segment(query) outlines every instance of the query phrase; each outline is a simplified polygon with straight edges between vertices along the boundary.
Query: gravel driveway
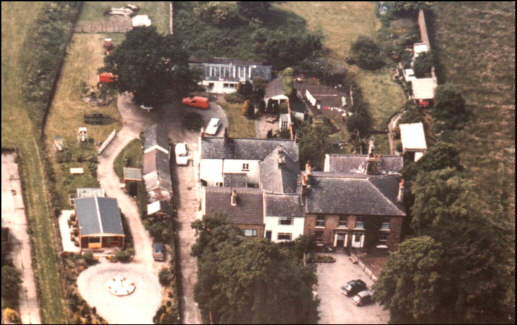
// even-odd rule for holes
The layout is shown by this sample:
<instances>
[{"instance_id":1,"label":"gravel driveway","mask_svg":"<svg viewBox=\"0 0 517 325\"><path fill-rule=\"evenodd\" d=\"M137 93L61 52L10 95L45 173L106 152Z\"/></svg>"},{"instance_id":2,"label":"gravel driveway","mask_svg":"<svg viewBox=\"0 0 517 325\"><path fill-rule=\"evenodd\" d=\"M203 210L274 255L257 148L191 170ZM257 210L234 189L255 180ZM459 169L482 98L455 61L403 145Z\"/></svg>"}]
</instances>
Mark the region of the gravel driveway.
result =
<instances>
[{"instance_id":1,"label":"gravel driveway","mask_svg":"<svg viewBox=\"0 0 517 325\"><path fill-rule=\"evenodd\" d=\"M9 227L9 238L12 249L11 256L15 266L21 273L22 280L19 303L20 316L23 324L40 324L41 322L39 306L34 277L31 254L30 238L28 233L27 222L24 205L22 197L22 191L19 177L18 166L15 162L15 154L2 154L1 190L2 212L2 227Z\"/></svg>"},{"instance_id":2,"label":"gravel driveway","mask_svg":"<svg viewBox=\"0 0 517 325\"><path fill-rule=\"evenodd\" d=\"M332 254L336 259L336 263L319 263L317 267L318 287L317 292L321 300L320 307L320 324L386 324L389 320L389 312L382 309L381 305L375 304L366 306L358 307L353 303L352 299L341 294L340 287L350 280L357 279L362 279L370 289L373 283L371 279L362 271L358 265L352 263L346 254Z\"/></svg>"}]
</instances>

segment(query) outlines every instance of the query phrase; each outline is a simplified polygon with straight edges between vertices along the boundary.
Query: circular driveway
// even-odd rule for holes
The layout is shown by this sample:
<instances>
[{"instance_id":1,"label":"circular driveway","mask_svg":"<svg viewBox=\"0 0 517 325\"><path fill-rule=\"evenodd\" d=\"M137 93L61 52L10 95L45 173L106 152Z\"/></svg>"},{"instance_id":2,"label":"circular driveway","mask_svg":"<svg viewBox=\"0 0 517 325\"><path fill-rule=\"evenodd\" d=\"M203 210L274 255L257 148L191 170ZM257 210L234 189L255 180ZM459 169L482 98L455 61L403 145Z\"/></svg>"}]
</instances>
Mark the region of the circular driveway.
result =
<instances>
[{"instance_id":1,"label":"circular driveway","mask_svg":"<svg viewBox=\"0 0 517 325\"><path fill-rule=\"evenodd\" d=\"M97 313L101 316L108 322L112 324L153 324L152 319L160 306L162 297L162 288L156 275L146 267L138 264L132 263L125 264L104 262L88 268L80 274L77 281L79 292L91 307L96 307ZM136 289L131 295L125 296L116 296L111 294L107 288L106 283L116 276L122 276L134 283Z\"/></svg>"}]
</instances>

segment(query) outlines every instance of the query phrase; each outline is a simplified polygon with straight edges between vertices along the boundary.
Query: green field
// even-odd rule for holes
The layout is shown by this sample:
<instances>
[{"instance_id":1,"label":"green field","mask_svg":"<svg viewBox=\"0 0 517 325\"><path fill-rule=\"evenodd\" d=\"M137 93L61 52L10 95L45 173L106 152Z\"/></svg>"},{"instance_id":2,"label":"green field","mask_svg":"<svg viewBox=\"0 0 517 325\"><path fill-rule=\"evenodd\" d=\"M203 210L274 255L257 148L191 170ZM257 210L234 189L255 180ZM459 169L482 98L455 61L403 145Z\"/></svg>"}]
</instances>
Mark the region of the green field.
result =
<instances>
[{"instance_id":1,"label":"green field","mask_svg":"<svg viewBox=\"0 0 517 325\"><path fill-rule=\"evenodd\" d=\"M472 173L477 181L481 192L497 206L501 202L511 216L515 216L515 48L515 2L471 2L467 3L445 2L434 5L432 9L436 18L431 31L432 42L438 56L441 68L439 78L455 85L461 90L466 100L468 108L474 113L475 119L468 124L458 144L462 153L462 161Z\"/></svg>"},{"instance_id":2,"label":"green field","mask_svg":"<svg viewBox=\"0 0 517 325\"><path fill-rule=\"evenodd\" d=\"M22 160L21 166L23 174L22 178L27 215L32 233L34 266L40 293L40 304L43 323L66 323L67 319L59 269L60 260L57 254L58 238L49 204L50 200L48 195L46 174L41 161L42 152L37 141L40 131L34 128L26 110L26 104L21 96L22 74L21 57L29 50L22 47L27 34L28 29L45 2L2 2L2 135L2 147L18 147Z\"/></svg>"},{"instance_id":3,"label":"green field","mask_svg":"<svg viewBox=\"0 0 517 325\"><path fill-rule=\"evenodd\" d=\"M375 14L375 3L371 2L278 2L275 6L287 11L291 11L305 19L308 29L312 31L321 30L324 36L324 45L330 49L329 57L336 65L345 67L354 77L362 91L364 99L370 104L370 112L372 116L374 130L385 129L387 120L392 114L400 110L406 99L402 88L391 80L392 68L385 68L373 72L360 69L356 66L349 66L343 60L348 56L351 44L360 35L365 35L374 38L381 24ZM376 136L376 148L383 153L388 153L387 136Z\"/></svg>"},{"instance_id":4,"label":"green field","mask_svg":"<svg viewBox=\"0 0 517 325\"><path fill-rule=\"evenodd\" d=\"M103 15L104 11L112 7L120 8L129 3L136 5L140 7L138 14L148 15L151 20L152 24L156 26L158 31L165 34L169 34L169 14L170 16L169 2L141 2L143 1L131 2L101 1L100 2L86 1L81 12L80 21L100 22L106 19ZM121 32L117 34L123 35Z\"/></svg>"}]
</instances>

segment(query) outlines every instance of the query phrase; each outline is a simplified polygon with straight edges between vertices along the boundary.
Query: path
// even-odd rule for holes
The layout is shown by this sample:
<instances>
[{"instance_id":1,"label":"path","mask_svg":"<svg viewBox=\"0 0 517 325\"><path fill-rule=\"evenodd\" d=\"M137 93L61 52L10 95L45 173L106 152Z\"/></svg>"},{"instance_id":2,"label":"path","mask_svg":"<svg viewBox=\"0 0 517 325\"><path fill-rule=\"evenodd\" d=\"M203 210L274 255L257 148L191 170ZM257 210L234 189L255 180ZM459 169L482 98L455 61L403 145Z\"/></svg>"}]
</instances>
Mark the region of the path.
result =
<instances>
[{"instance_id":1,"label":"path","mask_svg":"<svg viewBox=\"0 0 517 325\"><path fill-rule=\"evenodd\" d=\"M394 144L395 143L394 138L395 127L402 116L404 114L400 113L399 113L392 117L388 123L388 137L390 149L390 154L393 155L395 154L396 148Z\"/></svg>"},{"instance_id":2,"label":"path","mask_svg":"<svg viewBox=\"0 0 517 325\"><path fill-rule=\"evenodd\" d=\"M20 315L22 323L27 324L41 324L41 319L32 263L30 240L25 212L19 175L18 166L15 162L15 154L2 154L2 172L1 177L2 181L1 185L2 191L2 227L9 227L9 238L12 248L11 257L16 268L21 271L21 278L23 282L21 286L19 305Z\"/></svg>"}]
</instances>

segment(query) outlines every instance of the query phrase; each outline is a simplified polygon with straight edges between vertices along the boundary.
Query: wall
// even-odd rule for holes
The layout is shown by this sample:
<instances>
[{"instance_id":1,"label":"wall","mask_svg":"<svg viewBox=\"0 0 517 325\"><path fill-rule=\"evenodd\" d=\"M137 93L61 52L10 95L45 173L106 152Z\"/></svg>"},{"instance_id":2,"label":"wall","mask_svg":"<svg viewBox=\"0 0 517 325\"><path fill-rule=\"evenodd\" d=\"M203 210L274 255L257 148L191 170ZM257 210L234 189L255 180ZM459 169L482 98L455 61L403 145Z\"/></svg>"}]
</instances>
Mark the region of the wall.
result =
<instances>
[{"instance_id":1,"label":"wall","mask_svg":"<svg viewBox=\"0 0 517 325\"><path fill-rule=\"evenodd\" d=\"M302 216L293 218L293 225L280 225L279 221L281 217L275 216L267 216L264 218L265 226L265 231L272 231L271 241L275 242L279 242L277 238L278 233L292 233L292 240L294 240L299 236L303 235L304 231L305 218Z\"/></svg>"},{"instance_id":2,"label":"wall","mask_svg":"<svg viewBox=\"0 0 517 325\"><path fill-rule=\"evenodd\" d=\"M208 186L216 186L216 182L223 182L223 173L222 175L223 167L223 159L200 159L200 179L206 181Z\"/></svg>"},{"instance_id":3,"label":"wall","mask_svg":"<svg viewBox=\"0 0 517 325\"><path fill-rule=\"evenodd\" d=\"M223 161L223 173L246 173L248 178L248 183L259 184L260 169L259 168L259 160L233 160L227 159ZM249 171L245 172L241 169L244 162L249 164Z\"/></svg>"},{"instance_id":4,"label":"wall","mask_svg":"<svg viewBox=\"0 0 517 325\"><path fill-rule=\"evenodd\" d=\"M264 238L264 225L254 225L240 224L235 225L244 231L246 229L256 229L257 231L257 237L255 238Z\"/></svg>"},{"instance_id":5,"label":"wall","mask_svg":"<svg viewBox=\"0 0 517 325\"><path fill-rule=\"evenodd\" d=\"M207 92L212 93L217 93L226 94L233 93L237 91L237 86L240 82L219 81L213 81L203 80L200 84L206 88L207 88ZM231 84L235 85L235 88L224 87L224 84ZM212 88L208 88L208 87L211 82L214 86Z\"/></svg>"}]
</instances>

